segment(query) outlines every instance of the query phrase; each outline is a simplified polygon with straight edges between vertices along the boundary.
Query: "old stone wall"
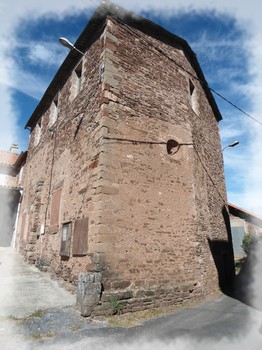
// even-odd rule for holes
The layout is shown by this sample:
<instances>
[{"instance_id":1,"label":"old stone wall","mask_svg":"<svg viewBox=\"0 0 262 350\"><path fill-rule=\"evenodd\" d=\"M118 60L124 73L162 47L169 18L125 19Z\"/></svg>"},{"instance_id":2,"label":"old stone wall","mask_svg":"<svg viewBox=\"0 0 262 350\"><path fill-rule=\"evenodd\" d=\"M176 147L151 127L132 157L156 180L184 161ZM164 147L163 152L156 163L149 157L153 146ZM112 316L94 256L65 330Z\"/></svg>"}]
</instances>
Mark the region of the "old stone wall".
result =
<instances>
[{"instance_id":1,"label":"old stone wall","mask_svg":"<svg viewBox=\"0 0 262 350\"><path fill-rule=\"evenodd\" d=\"M57 120L53 123L53 108L52 103L41 118L41 129L39 138L39 131L36 126L31 133L25 176L24 193L19 224L19 248L29 262L35 263L41 268L53 272L59 277L71 283L74 289L78 272L86 270L86 264L90 262L90 257L86 255L79 257L73 256L70 252L70 258L60 256L62 229L63 223L72 223L71 231L73 232L74 220L89 217L89 207L92 200L92 183L96 178L97 158L99 154L100 114L101 85L99 75L100 59L103 43L102 39L95 42L83 59L82 86L77 96L72 96L72 88L74 84L74 76L73 72L66 83L58 93L58 103ZM54 216L58 215L58 224L52 227L51 219L54 194L57 190L61 191L60 205ZM36 137L40 139L36 145Z\"/></svg>"},{"instance_id":2,"label":"old stone wall","mask_svg":"<svg viewBox=\"0 0 262 350\"><path fill-rule=\"evenodd\" d=\"M219 282L225 283L230 274L232 251L226 226L227 213L224 207L226 197L219 134L216 120L200 83L191 77L196 75L181 49L170 47L114 21L109 19L106 36L105 90L104 94L107 99L102 106L103 116L103 125L108 129L108 136L103 139L102 153L99 158L99 164L105 168L100 183L100 191L95 198L100 206L90 214L91 220L90 225L96 227L98 233L94 238L90 237L94 251L104 254L103 293L102 300L109 302L111 294L118 298L127 311L150 307L174 304L189 299L202 297L217 290ZM167 140L174 140L181 144L180 149L174 149L174 154L168 154ZM197 102L193 107L190 92L190 85L193 81ZM153 45L168 53L169 58L155 50ZM229 264L228 275L223 276Z\"/></svg>"},{"instance_id":3,"label":"old stone wall","mask_svg":"<svg viewBox=\"0 0 262 350\"><path fill-rule=\"evenodd\" d=\"M83 57L81 87L76 97L76 76L73 72L57 96L58 115L56 122L54 116L54 105L50 105L31 134L25 177L24 193L19 224L20 249L28 260L64 279L75 289L79 272L83 283L91 279L85 273L101 278L101 295L92 297L98 304L91 310L95 314L112 312L112 298L122 305L124 312L135 310L177 304L188 300L201 298L216 291L226 266L219 267L230 253L223 207L226 199L220 143L217 122L194 70L180 46L171 46L109 18L102 33ZM97 285L89 290L100 290Z\"/></svg>"}]
</instances>

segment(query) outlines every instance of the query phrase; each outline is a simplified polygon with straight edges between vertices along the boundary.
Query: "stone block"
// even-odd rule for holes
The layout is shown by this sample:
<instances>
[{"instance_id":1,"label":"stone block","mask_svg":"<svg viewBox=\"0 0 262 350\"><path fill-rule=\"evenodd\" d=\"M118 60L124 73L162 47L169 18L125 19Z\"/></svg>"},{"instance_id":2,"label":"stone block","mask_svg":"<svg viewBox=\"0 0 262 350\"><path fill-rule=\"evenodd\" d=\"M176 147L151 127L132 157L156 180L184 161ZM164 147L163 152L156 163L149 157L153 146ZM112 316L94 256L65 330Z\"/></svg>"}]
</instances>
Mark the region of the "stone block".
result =
<instances>
[{"instance_id":1,"label":"stone block","mask_svg":"<svg viewBox=\"0 0 262 350\"><path fill-rule=\"evenodd\" d=\"M90 316L94 309L94 307L100 303L101 296L102 290L102 283L101 285L102 278L101 274L97 273L82 273L84 272L78 274L77 297L77 305L79 309L82 316Z\"/></svg>"}]
</instances>

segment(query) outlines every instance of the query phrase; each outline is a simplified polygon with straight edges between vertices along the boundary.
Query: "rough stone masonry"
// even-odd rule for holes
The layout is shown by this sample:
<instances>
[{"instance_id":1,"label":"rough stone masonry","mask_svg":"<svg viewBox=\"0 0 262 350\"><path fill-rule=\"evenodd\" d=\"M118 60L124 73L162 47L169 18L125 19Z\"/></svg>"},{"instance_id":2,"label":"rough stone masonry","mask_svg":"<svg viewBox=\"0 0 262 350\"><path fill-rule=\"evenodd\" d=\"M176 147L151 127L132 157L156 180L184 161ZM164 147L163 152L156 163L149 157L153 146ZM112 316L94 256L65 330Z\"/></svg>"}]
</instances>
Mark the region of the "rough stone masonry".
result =
<instances>
[{"instance_id":1,"label":"rough stone masonry","mask_svg":"<svg viewBox=\"0 0 262 350\"><path fill-rule=\"evenodd\" d=\"M27 124L31 131L24 186L24 193L20 211L18 248L28 261L66 281L74 291L77 284L78 304L83 315L104 314L112 313L112 300L120 304L123 312L179 304L187 300L204 298L230 280L232 269L232 248L227 225L226 197L218 122L221 117L195 56L186 42L151 22L120 10L111 4L100 6L75 44L85 55L72 50L59 70Z\"/></svg>"}]
</instances>

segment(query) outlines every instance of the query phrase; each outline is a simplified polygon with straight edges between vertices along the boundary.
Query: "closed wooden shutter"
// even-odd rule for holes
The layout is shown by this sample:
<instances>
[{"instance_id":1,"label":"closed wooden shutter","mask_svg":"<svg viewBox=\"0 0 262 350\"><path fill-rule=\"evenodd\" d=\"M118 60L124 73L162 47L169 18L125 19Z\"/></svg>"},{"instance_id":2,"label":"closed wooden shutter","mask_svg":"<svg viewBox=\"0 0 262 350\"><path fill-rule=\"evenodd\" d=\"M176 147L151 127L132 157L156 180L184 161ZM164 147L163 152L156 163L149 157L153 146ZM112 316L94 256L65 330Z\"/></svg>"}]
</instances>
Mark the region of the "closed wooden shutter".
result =
<instances>
[{"instance_id":1,"label":"closed wooden shutter","mask_svg":"<svg viewBox=\"0 0 262 350\"><path fill-rule=\"evenodd\" d=\"M50 226L52 228L58 228L59 223L60 205L61 196L62 188L59 188L52 193L51 209Z\"/></svg>"},{"instance_id":2,"label":"closed wooden shutter","mask_svg":"<svg viewBox=\"0 0 262 350\"><path fill-rule=\"evenodd\" d=\"M73 249L72 254L75 256L82 256L87 254L87 250L88 246L87 244L88 240L88 218L84 218L82 219L76 220L74 224L73 244Z\"/></svg>"},{"instance_id":3,"label":"closed wooden shutter","mask_svg":"<svg viewBox=\"0 0 262 350\"><path fill-rule=\"evenodd\" d=\"M23 213L22 215L21 228L20 240L26 240L27 236L28 226L28 215L27 213Z\"/></svg>"},{"instance_id":4,"label":"closed wooden shutter","mask_svg":"<svg viewBox=\"0 0 262 350\"><path fill-rule=\"evenodd\" d=\"M64 257L68 257L70 256L71 240L71 223L65 223L67 224L63 224L62 228L61 237L61 243L60 252L60 256Z\"/></svg>"}]
</instances>

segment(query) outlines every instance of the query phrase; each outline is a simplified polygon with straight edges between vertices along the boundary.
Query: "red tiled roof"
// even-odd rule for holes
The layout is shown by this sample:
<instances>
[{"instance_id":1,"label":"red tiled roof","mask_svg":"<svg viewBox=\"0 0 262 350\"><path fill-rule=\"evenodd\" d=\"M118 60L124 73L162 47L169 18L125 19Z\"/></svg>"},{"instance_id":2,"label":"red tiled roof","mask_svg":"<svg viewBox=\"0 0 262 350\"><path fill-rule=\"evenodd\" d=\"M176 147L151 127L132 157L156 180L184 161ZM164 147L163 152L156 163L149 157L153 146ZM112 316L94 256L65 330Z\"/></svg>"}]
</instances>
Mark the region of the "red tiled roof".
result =
<instances>
[{"instance_id":1,"label":"red tiled roof","mask_svg":"<svg viewBox=\"0 0 262 350\"><path fill-rule=\"evenodd\" d=\"M229 209L229 213L233 215L233 216L237 216L241 218L251 222L261 227L262 223L262 218L243 209L239 207L228 202L227 204Z\"/></svg>"},{"instance_id":2,"label":"red tiled roof","mask_svg":"<svg viewBox=\"0 0 262 350\"><path fill-rule=\"evenodd\" d=\"M22 190L22 188L17 186L12 186L0 185L0 191L3 190Z\"/></svg>"},{"instance_id":3,"label":"red tiled roof","mask_svg":"<svg viewBox=\"0 0 262 350\"><path fill-rule=\"evenodd\" d=\"M0 164L2 164L14 166L19 156L18 154L12 152L6 151L2 151L1 149L0 154Z\"/></svg>"}]
</instances>

